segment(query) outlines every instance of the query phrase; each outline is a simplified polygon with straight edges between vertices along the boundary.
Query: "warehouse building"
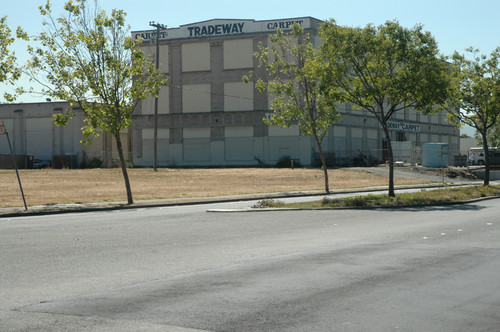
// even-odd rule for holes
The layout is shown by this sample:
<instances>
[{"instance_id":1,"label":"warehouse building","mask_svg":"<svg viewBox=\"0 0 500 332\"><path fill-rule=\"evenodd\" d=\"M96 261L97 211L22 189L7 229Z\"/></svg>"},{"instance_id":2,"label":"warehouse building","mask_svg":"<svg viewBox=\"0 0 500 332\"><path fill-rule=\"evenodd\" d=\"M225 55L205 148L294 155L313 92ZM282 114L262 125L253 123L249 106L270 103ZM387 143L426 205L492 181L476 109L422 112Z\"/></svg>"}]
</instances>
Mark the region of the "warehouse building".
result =
<instances>
[{"instance_id":1,"label":"warehouse building","mask_svg":"<svg viewBox=\"0 0 500 332\"><path fill-rule=\"evenodd\" d=\"M118 158L113 135L102 133L88 146L81 143L82 136L81 129L84 125L84 113L78 108L73 108L74 118L64 127L55 125L53 121L53 115L63 112L70 107L69 102L55 102L49 101L45 102L0 104L0 119L7 131L13 152L16 156L18 168L32 168L34 159L46 161L56 168L78 168L95 162L104 167L118 166ZM9 168L13 167L8 143L6 135L0 135L0 168ZM129 132L125 131L121 134L126 158L131 162L131 142Z\"/></svg>"},{"instance_id":2,"label":"warehouse building","mask_svg":"<svg viewBox=\"0 0 500 332\"><path fill-rule=\"evenodd\" d=\"M313 138L302 135L297 125L286 128L264 125L263 118L272 116L268 96L260 93L252 83L243 83L242 77L252 71L260 78L264 73L254 56L259 44L269 45L269 36L279 28L287 30L296 22L312 35L311 41L318 46L317 30L323 21L310 17L261 21L251 20L216 19L159 31L159 51L160 70L169 76L169 85L161 89L158 100L158 167L240 166L275 165L283 156L298 161L305 166L320 165L316 144ZM105 166L116 166L115 144L111 135L101 135L89 148L80 143L83 114L77 109L75 118L66 128L53 125L52 115L67 108L69 104L62 102L45 102L47 103L0 104L0 120L4 122L13 142L15 154L33 154L37 159L51 160L71 157L73 168L96 158L102 160ZM366 111L353 110L349 103L338 106L342 117L330 129L322 145L330 166L363 165L386 160L383 132L375 118ZM421 163L421 147L426 143L443 143L448 145L449 163L454 164L454 156L460 152L459 131L446 121L446 114L442 112L426 115L410 110L396 114L390 123L395 160L416 163ZM138 104L130 130L123 133L126 159L138 167L152 167L154 159L154 98L150 97ZM133 38L142 38L144 51L152 57L156 56L156 29L132 32ZM8 148L4 137L0 137L0 154L8 154Z\"/></svg>"},{"instance_id":3,"label":"warehouse building","mask_svg":"<svg viewBox=\"0 0 500 332\"><path fill-rule=\"evenodd\" d=\"M284 128L264 125L262 119L271 115L268 96L260 93L252 83L244 84L241 78L252 70L259 76L263 72L254 56L259 44L268 45L269 37L279 27L286 31L294 23L299 23L311 34L313 43L318 43L317 30L323 21L310 17L264 21L246 20L218 19L195 23L161 31L159 35L159 54L160 70L169 76L169 85L162 88L158 98L158 136L157 160L159 166L230 166L275 165L281 157L288 157L308 166L320 163L314 139L301 135L298 125ZM323 147L330 165L350 165L372 161L381 162L385 159L383 133L376 120L369 112L353 110L349 104L338 106L342 117L328 132ZM445 112L428 115L423 115L410 109L396 115L390 124L396 161L419 162L420 146L430 142L448 144L450 154L459 153L459 131L447 122ZM154 110L154 98L149 98L140 104L133 121L133 161L136 166L153 166ZM133 38L143 38L143 48L148 55L156 57L156 30L133 32Z\"/></svg>"}]
</instances>

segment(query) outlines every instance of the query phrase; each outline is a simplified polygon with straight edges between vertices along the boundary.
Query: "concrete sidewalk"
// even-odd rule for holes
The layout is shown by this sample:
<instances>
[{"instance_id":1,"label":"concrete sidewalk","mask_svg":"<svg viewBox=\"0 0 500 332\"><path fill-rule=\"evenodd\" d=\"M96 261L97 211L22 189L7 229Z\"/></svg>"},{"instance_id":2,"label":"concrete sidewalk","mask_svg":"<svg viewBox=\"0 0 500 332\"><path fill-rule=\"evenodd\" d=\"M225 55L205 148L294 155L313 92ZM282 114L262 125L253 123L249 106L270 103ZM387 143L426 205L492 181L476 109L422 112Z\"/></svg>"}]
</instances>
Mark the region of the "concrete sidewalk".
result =
<instances>
[{"instance_id":1,"label":"concrete sidewalk","mask_svg":"<svg viewBox=\"0 0 500 332\"><path fill-rule=\"evenodd\" d=\"M378 187L350 188L334 190L327 194L323 191L303 191L287 192L265 193L226 196L206 197L182 198L166 199L144 200L136 201L133 205L128 205L125 201L119 202L85 203L65 204L55 204L35 206L29 206L27 212L23 207L3 208L0 209L0 218L53 214L124 209L175 206L203 204L225 203L239 201L249 201L269 199L303 198L310 197L319 199L326 196L347 195L349 196L369 192L378 192L382 193L388 190L387 186L380 186ZM455 181L444 186L442 183L433 183L399 186L395 186L396 191L407 190L412 190L436 188L465 186L472 185L482 185L482 181L474 180L467 180L463 181ZM494 181L491 184L500 184L500 181Z\"/></svg>"},{"instance_id":2,"label":"concrete sidewalk","mask_svg":"<svg viewBox=\"0 0 500 332\"><path fill-rule=\"evenodd\" d=\"M308 197L325 196L325 192L320 190L315 191L302 191L286 192L264 193L240 195L234 195L211 197L178 198L166 199L144 200L136 201L133 205L128 205L126 201L94 203L54 204L35 206L28 206L28 212L23 207L0 208L0 218L20 216L77 212L120 209L187 205L219 203L241 201L247 201L269 199L280 199L294 197ZM446 175L438 168L426 168L419 166L394 167L394 174L395 178L400 178L417 180L421 180L423 184L400 186L395 186L395 190L400 190L432 188L436 188L447 186L482 185L483 181L472 176L467 172L467 168L449 168L456 176L451 177ZM330 195L349 194L355 195L355 194L369 191L372 192L383 192L388 190L388 186L378 186L380 187L350 188L332 190ZM355 167L354 170L377 174L388 178L389 172L389 167ZM500 181L489 181L493 184L500 184Z\"/></svg>"}]
</instances>

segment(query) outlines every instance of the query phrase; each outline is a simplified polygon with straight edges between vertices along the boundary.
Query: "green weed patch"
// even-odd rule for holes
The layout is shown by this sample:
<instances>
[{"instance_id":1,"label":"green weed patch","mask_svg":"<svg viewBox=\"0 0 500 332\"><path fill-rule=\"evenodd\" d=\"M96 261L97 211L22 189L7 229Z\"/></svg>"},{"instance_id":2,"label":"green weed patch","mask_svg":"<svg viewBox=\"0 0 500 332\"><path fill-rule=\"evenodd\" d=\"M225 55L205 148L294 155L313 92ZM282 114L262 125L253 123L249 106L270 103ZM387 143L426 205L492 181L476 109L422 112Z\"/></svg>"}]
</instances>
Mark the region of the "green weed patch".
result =
<instances>
[{"instance_id":1,"label":"green weed patch","mask_svg":"<svg viewBox=\"0 0 500 332\"><path fill-rule=\"evenodd\" d=\"M385 194L375 195L371 194L367 195L359 195L351 197L341 198L328 198L326 197L319 201L287 204L276 200L264 200L259 202L260 207L279 208L328 208L351 207L380 207L403 206L426 205L445 204L443 203L457 202L486 197L500 196L500 186L471 186L469 187L451 188L435 190L423 190L419 192L398 194L396 197L389 197Z\"/></svg>"}]
</instances>

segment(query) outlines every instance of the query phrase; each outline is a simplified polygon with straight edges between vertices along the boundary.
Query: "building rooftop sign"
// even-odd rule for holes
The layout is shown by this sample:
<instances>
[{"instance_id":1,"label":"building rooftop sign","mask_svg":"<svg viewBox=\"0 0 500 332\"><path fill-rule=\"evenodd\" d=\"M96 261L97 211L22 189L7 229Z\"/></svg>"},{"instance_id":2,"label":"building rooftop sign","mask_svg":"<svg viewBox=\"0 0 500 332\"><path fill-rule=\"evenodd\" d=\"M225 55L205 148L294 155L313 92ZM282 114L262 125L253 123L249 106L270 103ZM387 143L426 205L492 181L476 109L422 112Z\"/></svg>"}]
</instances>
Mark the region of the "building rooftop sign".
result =
<instances>
[{"instance_id":1,"label":"building rooftop sign","mask_svg":"<svg viewBox=\"0 0 500 332\"><path fill-rule=\"evenodd\" d=\"M283 30L291 29L292 25L295 23L301 24L306 29L314 28L320 25L323 21L310 17L304 17L302 18L296 18L260 21L244 19L240 20L234 19L215 19L181 26L177 28L168 29L160 32L159 36L160 40L209 37L220 35L229 35L264 32L274 32L279 28ZM146 41L156 38L156 30L147 30L143 31L133 31L131 36L135 39L141 38Z\"/></svg>"}]
</instances>

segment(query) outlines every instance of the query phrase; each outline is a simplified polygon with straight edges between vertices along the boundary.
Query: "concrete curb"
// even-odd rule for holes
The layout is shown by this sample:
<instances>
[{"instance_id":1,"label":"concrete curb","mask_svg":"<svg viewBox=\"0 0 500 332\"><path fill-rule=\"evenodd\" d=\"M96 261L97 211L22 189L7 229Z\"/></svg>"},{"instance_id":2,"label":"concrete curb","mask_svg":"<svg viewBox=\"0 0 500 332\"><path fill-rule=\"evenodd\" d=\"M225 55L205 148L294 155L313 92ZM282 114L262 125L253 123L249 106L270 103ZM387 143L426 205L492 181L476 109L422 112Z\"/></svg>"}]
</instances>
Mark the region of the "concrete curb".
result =
<instances>
[{"instance_id":1,"label":"concrete curb","mask_svg":"<svg viewBox=\"0 0 500 332\"><path fill-rule=\"evenodd\" d=\"M425 207L448 206L467 204L500 198L500 196L489 196L491 197L486 197L469 200L461 201L448 202L425 204L406 205L386 206L355 206L337 207L315 208L252 208L252 207L237 209L209 209L205 212L216 213L224 213L247 212L277 212L300 211L307 211L350 210L376 210L399 209L418 208Z\"/></svg>"}]
</instances>

